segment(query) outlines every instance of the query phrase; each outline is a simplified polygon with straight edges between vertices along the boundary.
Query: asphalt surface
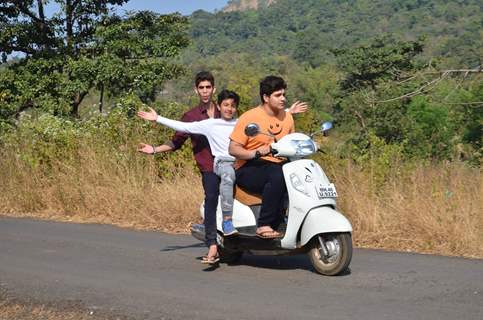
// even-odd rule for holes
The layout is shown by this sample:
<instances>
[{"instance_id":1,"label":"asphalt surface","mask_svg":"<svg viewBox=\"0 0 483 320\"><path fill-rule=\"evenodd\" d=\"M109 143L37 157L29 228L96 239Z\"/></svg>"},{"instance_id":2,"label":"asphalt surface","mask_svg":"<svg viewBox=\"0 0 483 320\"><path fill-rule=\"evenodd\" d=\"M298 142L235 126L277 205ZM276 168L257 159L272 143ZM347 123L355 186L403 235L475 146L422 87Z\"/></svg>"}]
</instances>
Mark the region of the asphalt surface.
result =
<instances>
[{"instance_id":1,"label":"asphalt surface","mask_svg":"<svg viewBox=\"0 0 483 320\"><path fill-rule=\"evenodd\" d=\"M95 312L109 312L139 319L405 319L483 319L483 260L479 260L355 249L349 272L343 276L329 277L317 275L305 255L278 257L244 255L240 263L233 265L222 264L216 269L205 268L197 258L207 251L198 241L187 235L171 235L154 232L140 232L102 225L84 225L36 221L27 219L0 218L0 287L12 297L60 306L75 303Z\"/></svg>"}]
</instances>

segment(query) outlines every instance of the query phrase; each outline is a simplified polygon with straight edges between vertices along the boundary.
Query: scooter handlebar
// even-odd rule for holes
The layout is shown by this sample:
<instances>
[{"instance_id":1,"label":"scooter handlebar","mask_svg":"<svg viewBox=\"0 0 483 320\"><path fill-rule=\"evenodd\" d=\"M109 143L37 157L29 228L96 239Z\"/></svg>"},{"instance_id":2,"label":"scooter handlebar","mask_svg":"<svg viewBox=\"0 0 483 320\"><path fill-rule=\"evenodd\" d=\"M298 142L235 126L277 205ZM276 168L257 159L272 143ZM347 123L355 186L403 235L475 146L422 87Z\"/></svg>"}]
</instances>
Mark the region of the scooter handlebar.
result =
<instances>
[{"instance_id":1,"label":"scooter handlebar","mask_svg":"<svg viewBox=\"0 0 483 320\"><path fill-rule=\"evenodd\" d=\"M279 151L271 146L270 147L270 152L273 156L277 156L278 152Z\"/></svg>"}]
</instances>

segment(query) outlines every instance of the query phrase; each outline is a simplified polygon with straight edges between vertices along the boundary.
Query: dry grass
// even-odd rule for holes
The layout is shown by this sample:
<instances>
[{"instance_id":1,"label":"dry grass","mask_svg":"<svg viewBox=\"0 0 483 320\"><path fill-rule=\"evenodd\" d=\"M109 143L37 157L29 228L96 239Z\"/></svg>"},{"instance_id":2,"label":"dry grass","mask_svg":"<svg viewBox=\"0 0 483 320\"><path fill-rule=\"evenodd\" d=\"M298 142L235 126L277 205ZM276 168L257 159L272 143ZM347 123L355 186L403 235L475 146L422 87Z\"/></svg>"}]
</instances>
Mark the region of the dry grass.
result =
<instances>
[{"instance_id":1,"label":"dry grass","mask_svg":"<svg viewBox=\"0 0 483 320\"><path fill-rule=\"evenodd\" d=\"M0 320L106 320L113 319L120 320L121 316L114 315L100 314L93 310L88 310L73 306L62 308L48 306L41 304L26 304L7 298L5 293L0 293ZM127 319L126 317L122 317L122 319Z\"/></svg>"},{"instance_id":2,"label":"dry grass","mask_svg":"<svg viewBox=\"0 0 483 320\"><path fill-rule=\"evenodd\" d=\"M95 319L90 312L72 311L61 311L48 308L44 306L25 306L18 304L7 304L0 302L0 320L80 320ZM96 317L96 319L107 319L105 318L100 318Z\"/></svg>"},{"instance_id":3,"label":"dry grass","mask_svg":"<svg viewBox=\"0 0 483 320\"><path fill-rule=\"evenodd\" d=\"M0 302L0 320L33 320L46 319L44 320L70 319L74 320L88 319L88 317L81 315L65 314L61 314L51 311L47 310L42 307L33 307L29 308L14 304L15 305L6 305Z\"/></svg>"},{"instance_id":4,"label":"dry grass","mask_svg":"<svg viewBox=\"0 0 483 320\"><path fill-rule=\"evenodd\" d=\"M481 177L478 169L465 167L461 162L433 165L420 165L410 168L405 168L405 173L396 173L391 176L381 185L375 186L371 175L349 164L338 170L336 177L337 186L340 193L340 206L350 219L355 231L355 241L358 246L420 252L483 258L483 214L481 210Z\"/></svg>"},{"instance_id":5,"label":"dry grass","mask_svg":"<svg viewBox=\"0 0 483 320\"><path fill-rule=\"evenodd\" d=\"M191 170L183 170L183 175L174 168L170 170L169 178L160 179L157 175L156 161L152 158L134 154L132 159L114 159L108 155L103 155L86 149L76 163L70 166L63 163L54 164L48 171L31 168L15 157L1 163L0 180L5 182L0 185L0 212L9 215L78 222L115 224L120 226L171 232L186 232L191 222L198 219L198 209L203 197L199 176Z\"/></svg>"},{"instance_id":6,"label":"dry grass","mask_svg":"<svg viewBox=\"0 0 483 320\"><path fill-rule=\"evenodd\" d=\"M110 155L92 151L86 147L75 164L67 165L63 163L53 164L49 170L28 167L16 157L5 155L0 164L0 212L13 216L25 216L65 221L107 223L121 226L172 232L186 232L191 222L198 221L198 210L202 197L200 177L190 169L170 169L170 178L160 179L157 175L156 161L136 154L128 155L126 159L114 159ZM355 243L359 246L483 258L483 215L481 211L481 174L479 170L459 163L408 166L403 164L382 180L374 178L374 174L348 163L342 166L339 161L336 167L332 167L327 170L337 186L340 195L339 202L340 209L348 216L353 225Z\"/></svg>"}]
</instances>

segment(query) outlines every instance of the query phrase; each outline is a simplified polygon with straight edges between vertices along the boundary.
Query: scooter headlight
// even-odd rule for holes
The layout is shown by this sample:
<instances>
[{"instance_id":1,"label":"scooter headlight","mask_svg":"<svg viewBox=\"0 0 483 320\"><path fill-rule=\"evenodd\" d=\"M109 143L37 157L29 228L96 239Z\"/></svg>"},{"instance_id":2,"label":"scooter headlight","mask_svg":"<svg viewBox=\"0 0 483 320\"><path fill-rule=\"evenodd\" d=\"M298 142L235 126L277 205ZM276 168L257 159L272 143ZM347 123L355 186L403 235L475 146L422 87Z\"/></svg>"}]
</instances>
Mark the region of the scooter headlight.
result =
<instances>
[{"instance_id":1,"label":"scooter headlight","mask_svg":"<svg viewBox=\"0 0 483 320\"><path fill-rule=\"evenodd\" d=\"M297 156L302 157L311 155L315 153L317 149L316 145L315 144L311 139L306 139L308 140L293 140L292 143L296 151L295 156Z\"/></svg>"}]
</instances>

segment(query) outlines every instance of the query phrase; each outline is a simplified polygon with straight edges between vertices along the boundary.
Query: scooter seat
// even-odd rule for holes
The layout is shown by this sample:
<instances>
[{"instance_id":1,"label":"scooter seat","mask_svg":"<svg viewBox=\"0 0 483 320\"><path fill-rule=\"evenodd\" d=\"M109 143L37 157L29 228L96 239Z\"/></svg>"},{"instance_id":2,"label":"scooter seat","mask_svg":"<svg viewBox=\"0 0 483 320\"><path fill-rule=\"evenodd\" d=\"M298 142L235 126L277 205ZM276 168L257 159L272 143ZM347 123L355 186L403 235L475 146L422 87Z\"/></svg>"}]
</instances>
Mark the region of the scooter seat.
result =
<instances>
[{"instance_id":1,"label":"scooter seat","mask_svg":"<svg viewBox=\"0 0 483 320\"><path fill-rule=\"evenodd\" d=\"M240 186L236 186L234 192L234 198L243 204L250 206L258 205L262 203L262 197L259 195L247 192L239 187Z\"/></svg>"}]
</instances>

